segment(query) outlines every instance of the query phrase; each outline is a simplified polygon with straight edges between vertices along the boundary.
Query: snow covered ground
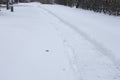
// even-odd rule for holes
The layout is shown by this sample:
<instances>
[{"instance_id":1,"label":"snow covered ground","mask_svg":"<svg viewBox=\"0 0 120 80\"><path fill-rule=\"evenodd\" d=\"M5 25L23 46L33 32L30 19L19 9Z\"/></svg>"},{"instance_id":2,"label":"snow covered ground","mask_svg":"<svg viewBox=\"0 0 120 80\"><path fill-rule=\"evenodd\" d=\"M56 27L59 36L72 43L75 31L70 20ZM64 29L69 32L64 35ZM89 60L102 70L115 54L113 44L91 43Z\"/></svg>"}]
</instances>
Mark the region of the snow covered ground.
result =
<instances>
[{"instance_id":1,"label":"snow covered ground","mask_svg":"<svg viewBox=\"0 0 120 80\"><path fill-rule=\"evenodd\" d=\"M92 12L79 9L71 8L59 5L45 5L37 3L23 3L15 5L15 11L16 12L12 13L3 9L0 13L0 80L120 80L120 43L120 18Z\"/></svg>"}]
</instances>

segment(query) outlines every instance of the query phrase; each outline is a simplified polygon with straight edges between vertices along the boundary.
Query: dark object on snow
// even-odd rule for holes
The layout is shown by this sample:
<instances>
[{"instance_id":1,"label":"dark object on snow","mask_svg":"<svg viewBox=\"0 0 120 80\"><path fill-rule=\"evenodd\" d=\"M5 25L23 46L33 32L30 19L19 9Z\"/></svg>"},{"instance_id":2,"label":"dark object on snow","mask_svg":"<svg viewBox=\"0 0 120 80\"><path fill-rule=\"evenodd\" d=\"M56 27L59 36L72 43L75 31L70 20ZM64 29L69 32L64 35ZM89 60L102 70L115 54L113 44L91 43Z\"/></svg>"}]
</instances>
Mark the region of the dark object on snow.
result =
<instances>
[{"instance_id":1,"label":"dark object on snow","mask_svg":"<svg viewBox=\"0 0 120 80\"><path fill-rule=\"evenodd\" d=\"M14 12L14 8L12 4L11 8L11 12Z\"/></svg>"},{"instance_id":2,"label":"dark object on snow","mask_svg":"<svg viewBox=\"0 0 120 80\"><path fill-rule=\"evenodd\" d=\"M44 50L47 52L49 52L49 50Z\"/></svg>"}]
</instances>

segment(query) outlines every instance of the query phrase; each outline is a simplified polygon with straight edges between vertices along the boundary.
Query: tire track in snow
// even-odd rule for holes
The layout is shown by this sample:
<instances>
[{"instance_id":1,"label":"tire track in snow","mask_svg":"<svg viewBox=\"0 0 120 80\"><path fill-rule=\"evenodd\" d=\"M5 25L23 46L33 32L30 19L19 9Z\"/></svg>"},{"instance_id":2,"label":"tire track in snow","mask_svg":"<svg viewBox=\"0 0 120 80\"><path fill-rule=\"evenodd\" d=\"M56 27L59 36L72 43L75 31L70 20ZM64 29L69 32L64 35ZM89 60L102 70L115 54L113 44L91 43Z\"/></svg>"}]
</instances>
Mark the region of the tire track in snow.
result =
<instances>
[{"instance_id":1,"label":"tire track in snow","mask_svg":"<svg viewBox=\"0 0 120 80\"><path fill-rule=\"evenodd\" d=\"M108 49L94 39L93 39L88 35L84 32L78 28L76 28L78 27L68 22L60 17L50 10L47 9L41 6L39 6L40 8L47 12L51 15L56 18L62 23L68 27L72 29L76 32L86 40L92 44L98 51L110 59L116 67L116 68L119 72L120 73L120 66L119 59L116 59L116 58L113 54L111 50ZM118 75L120 76L120 74Z\"/></svg>"}]
</instances>

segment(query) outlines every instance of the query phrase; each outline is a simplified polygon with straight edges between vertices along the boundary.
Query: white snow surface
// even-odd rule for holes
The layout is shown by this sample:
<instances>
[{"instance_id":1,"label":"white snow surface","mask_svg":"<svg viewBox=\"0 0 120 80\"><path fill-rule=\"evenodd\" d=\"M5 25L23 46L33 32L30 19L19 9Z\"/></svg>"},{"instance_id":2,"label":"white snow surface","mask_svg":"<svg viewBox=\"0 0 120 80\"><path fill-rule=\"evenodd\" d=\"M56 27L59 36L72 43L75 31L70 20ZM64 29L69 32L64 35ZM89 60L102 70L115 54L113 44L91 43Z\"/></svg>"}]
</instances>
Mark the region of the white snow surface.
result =
<instances>
[{"instance_id":1,"label":"white snow surface","mask_svg":"<svg viewBox=\"0 0 120 80\"><path fill-rule=\"evenodd\" d=\"M49 5L37 3L20 3L15 5L15 12L12 13L3 9L0 12L0 80L120 80L120 17L111 16L103 14L96 13L80 9L72 8L64 6L58 5Z\"/></svg>"}]
</instances>

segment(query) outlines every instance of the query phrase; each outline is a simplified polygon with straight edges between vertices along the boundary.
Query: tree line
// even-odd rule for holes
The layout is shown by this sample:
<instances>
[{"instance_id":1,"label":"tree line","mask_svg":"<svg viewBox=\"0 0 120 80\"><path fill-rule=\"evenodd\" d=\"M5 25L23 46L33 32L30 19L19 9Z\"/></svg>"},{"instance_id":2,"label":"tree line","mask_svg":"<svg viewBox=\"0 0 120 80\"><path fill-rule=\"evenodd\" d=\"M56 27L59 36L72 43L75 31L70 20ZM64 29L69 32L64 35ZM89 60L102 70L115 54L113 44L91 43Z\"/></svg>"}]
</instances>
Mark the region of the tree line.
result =
<instances>
[{"instance_id":1,"label":"tree line","mask_svg":"<svg viewBox=\"0 0 120 80\"><path fill-rule=\"evenodd\" d=\"M88 10L91 10L97 12L102 12L106 14L112 15L116 15L119 16L120 14L120 0L55 0L56 3L69 6L74 6L75 4L76 8L80 8Z\"/></svg>"}]
</instances>

